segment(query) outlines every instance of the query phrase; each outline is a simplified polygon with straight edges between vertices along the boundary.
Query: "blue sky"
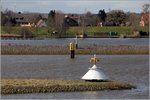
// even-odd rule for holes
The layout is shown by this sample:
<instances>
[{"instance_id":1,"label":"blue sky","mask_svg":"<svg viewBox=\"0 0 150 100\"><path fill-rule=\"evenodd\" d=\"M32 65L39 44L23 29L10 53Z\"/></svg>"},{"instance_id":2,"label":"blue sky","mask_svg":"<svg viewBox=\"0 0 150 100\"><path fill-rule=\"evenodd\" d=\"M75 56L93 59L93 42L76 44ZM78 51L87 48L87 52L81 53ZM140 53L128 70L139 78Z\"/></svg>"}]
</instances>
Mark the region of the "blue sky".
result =
<instances>
[{"instance_id":1,"label":"blue sky","mask_svg":"<svg viewBox=\"0 0 150 100\"><path fill-rule=\"evenodd\" d=\"M14 11L19 11L24 12L22 11L32 12L36 12L49 13L50 10L61 10L62 12L69 13L83 13L87 11L89 11L93 13L99 13L97 12L101 9L105 9L106 12L108 12L110 8L110 10L114 10L118 9L122 10L126 12L134 12L141 13L142 11L142 7L145 3L149 3L149 0L1 0L1 6L2 10L3 10L7 8Z\"/></svg>"}]
</instances>

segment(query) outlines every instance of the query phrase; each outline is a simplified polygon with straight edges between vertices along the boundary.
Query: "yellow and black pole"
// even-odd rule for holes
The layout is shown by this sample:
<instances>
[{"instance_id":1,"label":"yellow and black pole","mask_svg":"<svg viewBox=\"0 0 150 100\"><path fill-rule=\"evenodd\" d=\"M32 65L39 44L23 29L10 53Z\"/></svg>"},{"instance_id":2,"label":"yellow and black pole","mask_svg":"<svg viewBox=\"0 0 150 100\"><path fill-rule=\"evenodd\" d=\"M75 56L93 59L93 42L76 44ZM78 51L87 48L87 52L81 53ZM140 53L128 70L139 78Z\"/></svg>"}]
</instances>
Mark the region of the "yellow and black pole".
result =
<instances>
[{"instance_id":1,"label":"yellow and black pole","mask_svg":"<svg viewBox=\"0 0 150 100\"><path fill-rule=\"evenodd\" d=\"M73 59L75 58L75 52L74 43L72 41L70 44L70 58Z\"/></svg>"}]
</instances>

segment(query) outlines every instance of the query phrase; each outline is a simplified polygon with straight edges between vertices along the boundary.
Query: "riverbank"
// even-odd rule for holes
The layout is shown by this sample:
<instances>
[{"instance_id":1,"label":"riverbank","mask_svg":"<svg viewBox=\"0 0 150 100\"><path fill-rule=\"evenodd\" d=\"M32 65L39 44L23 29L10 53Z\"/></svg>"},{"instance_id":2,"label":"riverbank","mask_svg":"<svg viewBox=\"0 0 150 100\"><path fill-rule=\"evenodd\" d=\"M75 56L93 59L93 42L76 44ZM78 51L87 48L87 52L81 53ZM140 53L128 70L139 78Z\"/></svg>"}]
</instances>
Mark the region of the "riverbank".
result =
<instances>
[{"instance_id":1,"label":"riverbank","mask_svg":"<svg viewBox=\"0 0 150 100\"><path fill-rule=\"evenodd\" d=\"M67 92L84 91L91 91L108 90L116 90L131 89L136 87L132 85L125 82L116 81L104 82L87 82L80 80L48 80L28 79L2 79L1 82L1 94L14 94L31 93L40 93L57 92Z\"/></svg>"},{"instance_id":2,"label":"riverbank","mask_svg":"<svg viewBox=\"0 0 150 100\"><path fill-rule=\"evenodd\" d=\"M39 45L13 45L9 44L7 45L1 45L1 54L4 55L37 55L35 54L40 55L69 55L70 53L69 46L65 45L43 45L45 46ZM114 55L118 55L133 54L149 54L149 46L143 45L86 45L84 46L79 46L79 48L75 50L75 54L79 55L96 54Z\"/></svg>"},{"instance_id":3,"label":"riverbank","mask_svg":"<svg viewBox=\"0 0 150 100\"><path fill-rule=\"evenodd\" d=\"M22 37L26 37L26 38L30 37L39 38L55 38L53 37L60 38L69 38L73 37L73 39L76 35L77 34L82 37L82 31L83 31L82 27L69 27L66 31L65 33L57 34L52 34L52 30L48 28L44 27L38 28L32 27L28 27L24 28L15 26L14 27L10 26L12 27L5 26L2 26L1 29L1 33L2 35L7 34L13 34L13 36L16 35L20 35ZM132 31L131 27L127 26L119 27L121 26L114 26L108 27L110 26L104 27L94 26L92 27L88 26L90 27L85 27L85 31L86 37L93 38L97 37L100 38L120 38L118 37L125 38L135 38L138 36L134 36ZM139 27L136 29L138 29L137 31L147 32L148 33L149 31L149 27L147 26L143 27ZM26 35L22 34L24 31L25 29L26 31ZM147 33L146 37L149 37L149 33L148 35ZM6 37L5 35L4 37Z\"/></svg>"}]
</instances>

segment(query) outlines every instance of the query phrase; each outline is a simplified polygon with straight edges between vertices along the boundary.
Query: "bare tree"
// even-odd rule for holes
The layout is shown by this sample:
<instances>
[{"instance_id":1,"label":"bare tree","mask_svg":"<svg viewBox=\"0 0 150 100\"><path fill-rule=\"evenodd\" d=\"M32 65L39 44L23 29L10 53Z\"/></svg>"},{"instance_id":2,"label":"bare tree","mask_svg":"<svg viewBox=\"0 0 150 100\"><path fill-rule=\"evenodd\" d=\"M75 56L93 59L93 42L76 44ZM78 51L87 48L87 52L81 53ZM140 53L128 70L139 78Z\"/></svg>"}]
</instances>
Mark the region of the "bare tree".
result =
<instances>
[{"instance_id":1,"label":"bare tree","mask_svg":"<svg viewBox=\"0 0 150 100\"><path fill-rule=\"evenodd\" d=\"M64 32L65 34L65 32L67 28L67 26L65 26L64 21L64 13L60 11L55 11L55 15L54 13L52 17L49 17L48 22L49 20L49 25L53 32L54 32L54 31L58 33L55 35L61 36ZM49 13L49 15L50 15L50 14Z\"/></svg>"},{"instance_id":2,"label":"bare tree","mask_svg":"<svg viewBox=\"0 0 150 100\"><path fill-rule=\"evenodd\" d=\"M55 23L54 21L56 31L60 34L64 32L65 28L64 21L64 15L61 11L57 11L55 15Z\"/></svg>"},{"instance_id":3,"label":"bare tree","mask_svg":"<svg viewBox=\"0 0 150 100\"><path fill-rule=\"evenodd\" d=\"M149 12L150 10L150 4L144 4L143 7L143 11L145 12Z\"/></svg>"},{"instance_id":4,"label":"bare tree","mask_svg":"<svg viewBox=\"0 0 150 100\"><path fill-rule=\"evenodd\" d=\"M94 16L94 14L93 14L89 11L88 11L85 16L86 16L85 23L86 21L86 26L92 26L97 25L96 18L98 16Z\"/></svg>"},{"instance_id":5,"label":"bare tree","mask_svg":"<svg viewBox=\"0 0 150 100\"><path fill-rule=\"evenodd\" d=\"M81 30L77 32L79 33L77 34L84 36L82 37L86 37L86 28L85 30L86 26L86 15L87 13L85 9L85 13L81 16L81 28L78 28Z\"/></svg>"},{"instance_id":6,"label":"bare tree","mask_svg":"<svg viewBox=\"0 0 150 100\"><path fill-rule=\"evenodd\" d=\"M143 7L143 12L141 14L143 20L145 25L148 26L149 26L149 16L150 8L150 4L144 4Z\"/></svg>"},{"instance_id":7,"label":"bare tree","mask_svg":"<svg viewBox=\"0 0 150 100\"><path fill-rule=\"evenodd\" d=\"M130 21L130 26L138 26L139 24L140 19L138 15L135 14L137 13L129 13L128 18L129 23Z\"/></svg>"},{"instance_id":8,"label":"bare tree","mask_svg":"<svg viewBox=\"0 0 150 100\"><path fill-rule=\"evenodd\" d=\"M33 33L29 27L21 27L18 31L18 32L22 37L22 38L26 39L24 38L33 38L34 37Z\"/></svg>"},{"instance_id":9,"label":"bare tree","mask_svg":"<svg viewBox=\"0 0 150 100\"><path fill-rule=\"evenodd\" d=\"M138 31L140 18L138 17L140 16L136 15L136 13L129 13L128 18L129 23L130 21L130 28L133 35L133 36L138 37L140 36Z\"/></svg>"}]
</instances>

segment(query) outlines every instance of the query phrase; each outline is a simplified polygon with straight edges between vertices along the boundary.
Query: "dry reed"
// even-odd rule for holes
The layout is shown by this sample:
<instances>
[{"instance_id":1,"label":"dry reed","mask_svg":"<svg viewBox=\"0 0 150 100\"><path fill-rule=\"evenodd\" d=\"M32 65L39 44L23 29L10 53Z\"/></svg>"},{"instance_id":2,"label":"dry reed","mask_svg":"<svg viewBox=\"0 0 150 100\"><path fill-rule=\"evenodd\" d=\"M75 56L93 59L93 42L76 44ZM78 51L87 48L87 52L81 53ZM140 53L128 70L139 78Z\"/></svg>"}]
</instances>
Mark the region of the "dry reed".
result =
<instances>
[{"instance_id":1,"label":"dry reed","mask_svg":"<svg viewBox=\"0 0 150 100\"><path fill-rule=\"evenodd\" d=\"M90 91L107 90L114 90L131 89L136 87L132 85L125 82L114 81L106 82L87 82L80 80L50 80L42 79L44 80L30 79L2 79L1 82L1 93L4 94L13 94L30 93L40 93L57 92L66 92L83 91Z\"/></svg>"},{"instance_id":2,"label":"dry reed","mask_svg":"<svg viewBox=\"0 0 150 100\"><path fill-rule=\"evenodd\" d=\"M35 55L33 54L42 55L42 54L45 55L45 54L52 55L65 55L70 53L69 48L69 46L63 45L49 45L45 46L37 45L1 45L1 54L4 55ZM116 54L149 54L149 46L145 45L87 45L79 47L79 49L75 50L76 54L83 54L81 55L90 54L111 54L109 55Z\"/></svg>"}]
</instances>

